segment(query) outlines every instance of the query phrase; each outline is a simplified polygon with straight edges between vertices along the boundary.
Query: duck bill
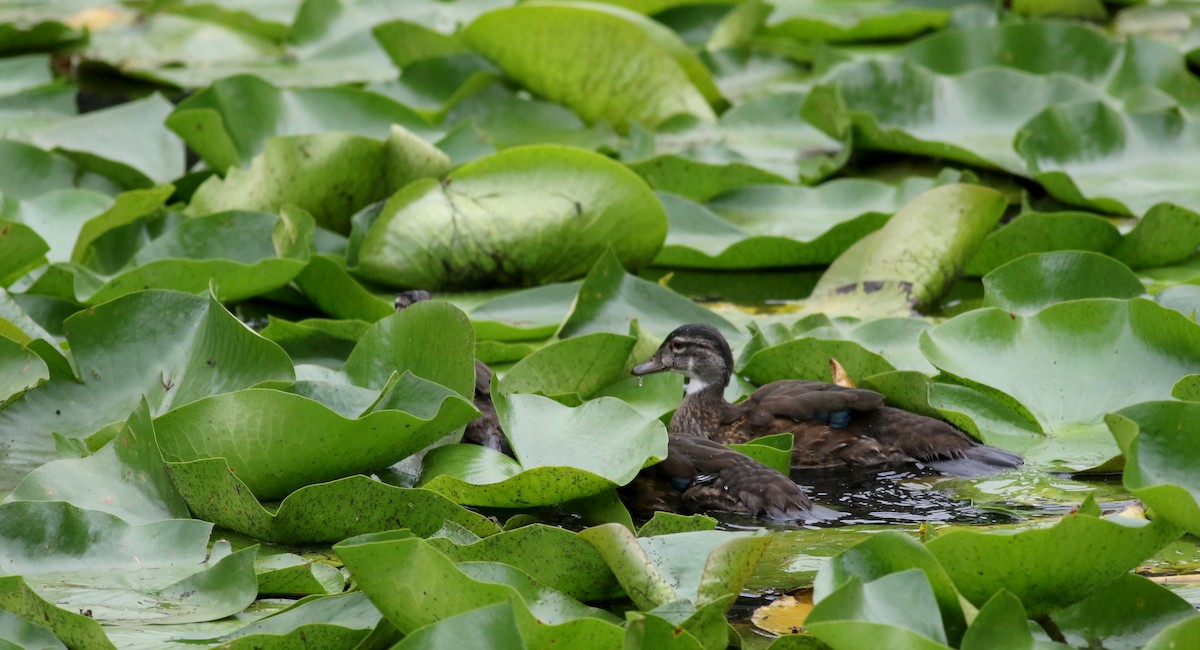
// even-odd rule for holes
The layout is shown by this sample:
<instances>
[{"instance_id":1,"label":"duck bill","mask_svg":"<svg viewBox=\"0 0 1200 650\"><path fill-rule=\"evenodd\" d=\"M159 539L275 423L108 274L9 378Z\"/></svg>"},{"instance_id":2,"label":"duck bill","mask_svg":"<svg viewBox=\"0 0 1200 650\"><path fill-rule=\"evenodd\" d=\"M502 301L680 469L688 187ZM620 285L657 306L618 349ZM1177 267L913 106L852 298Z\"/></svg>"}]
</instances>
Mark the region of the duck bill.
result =
<instances>
[{"instance_id":1,"label":"duck bill","mask_svg":"<svg viewBox=\"0 0 1200 650\"><path fill-rule=\"evenodd\" d=\"M666 366L660 361L656 355L650 359L636 366L632 370L632 374L636 376L642 376L667 370Z\"/></svg>"}]
</instances>

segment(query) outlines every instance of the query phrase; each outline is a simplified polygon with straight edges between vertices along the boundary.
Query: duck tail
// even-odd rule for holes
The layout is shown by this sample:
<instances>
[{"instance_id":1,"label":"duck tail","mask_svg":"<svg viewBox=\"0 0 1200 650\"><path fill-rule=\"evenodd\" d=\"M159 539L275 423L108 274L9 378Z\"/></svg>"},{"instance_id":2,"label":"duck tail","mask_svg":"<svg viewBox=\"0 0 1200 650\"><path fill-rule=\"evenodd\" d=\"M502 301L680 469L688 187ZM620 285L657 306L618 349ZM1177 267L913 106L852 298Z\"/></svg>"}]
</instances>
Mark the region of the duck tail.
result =
<instances>
[{"instance_id":1,"label":"duck tail","mask_svg":"<svg viewBox=\"0 0 1200 650\"><path fill-rule=\"evenodd\" d=\"M1018 454L994 447L983 445L975 445L963 450L963 456L958 458L930 461L925 461L925 464L942 473L965 477L981 477L997 473L1004 470L1021 466L1024 462L1022 457Z\"/></svg>"}]
</instances>

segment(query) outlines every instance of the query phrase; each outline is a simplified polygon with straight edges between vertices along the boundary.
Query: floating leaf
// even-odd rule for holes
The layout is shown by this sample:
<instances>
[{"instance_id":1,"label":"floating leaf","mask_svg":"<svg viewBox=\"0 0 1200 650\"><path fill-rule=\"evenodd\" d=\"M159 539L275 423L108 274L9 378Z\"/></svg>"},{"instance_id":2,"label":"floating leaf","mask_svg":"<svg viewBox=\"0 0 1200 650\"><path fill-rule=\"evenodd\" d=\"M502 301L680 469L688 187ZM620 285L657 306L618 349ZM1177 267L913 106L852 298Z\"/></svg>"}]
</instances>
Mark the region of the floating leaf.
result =
<instances>
[{"instance_id":1,"label":"floating leaf","mask_svg":"<svg viewBox=\"0 0 1200 650\"><path fill-rule=\"evenodd\" d=\"M965 275L981 276L1024 255L1063 250L1081 250L1102 253L1109 252L1123 241L1116 227L1099 215L1082 212L1065 212L1047 213L1025 212L991 232L965 267Z\"/></svg>"},{"instance_id":2,"label":"floating leaf","mask_svg":"<svg viewBox=\"0 0 1200 650\"><path fill-rule=\"evenodd\" d=\"M496 285L531 285L573 279L584 274L611 245L623 263L633 269L649 264L666 234L666 219L644 182L622 166L596 153L556 146L535 146L509 149L458 168L441 183L430 179L412 184L394 195L362 236L361 246L352 253L353 271L369 279L395 286L422 288L469 288Z\"/></svg>"},{"instance_id":3,"label":"floating leaf","mask_svg":"<svg viewBox=\"0 0 1200 650\"><path fill-rule=\"evenodd\" d=\"M923 32L942 28L950 18L950 12L944 9L900 6L875 2L871 0L855 0L836 2L821 0L785 0L778 2L776 11L772 13L768 33L804 41L849 42L860 41L899 40L910 38Z\"/></svg>"},{"instance_id":4,"label":"floating leaf","mask_svg":"<svg viewBox=\"0 0 1200 650\"><path fill-rule=\"evenodd\" d=\"M361 591L301 600L286 609L242 627L234 633L224 636L222 645L230 650L250 650L256 648L302 644L312 644L324 647L352 647L365 638L381 619L381 615Z\"/></svg>"},{"instance_id":5,"label":"floating leaf","mask_svg":"<svg viewBox=\"0 0 1200 650\"><path fill-rule=\"evenodd\" d=\"M946 647L946 634L938 613L937 603L925 572L918 569L907 569L869 581L853 578L818 602L806 620L807 629L818 639L835 648L851 647L850 642L891 647L921 649Z\"/></svg>"},{"instance_id":6,"label":"floating leaf","mask_svg":"<svg viewBox=\"0 0 1200 650\"><path fill-rule=\"evenodd\" d=\"M214 298L164 291L149 291L132 294L72 316L63 325L81 377L55 378L0 410L0 439L10 452L0 477L0 485L14 485L19 478L36 466L58 457L52 432L69 439L83 438L104 426L125 420L145 396L153 414L159 414L209 395L239 389L267 381L290 381L294 373L285 353L274 344L259 337L234 318Z\"/></svg>"},{"instance_id":7,"label":"floating leaf","mask_svg":"<svg viewBox=\"0 0 1200 650\"><path fill-rule=\"evenodd\" d=\"M394 487L364 476L355 476L303 487L284 498L276 510L270 511L261 505L223 459L206 459L197 461L167 464L171 476L194 516L266 541L283 544L329 543L359 534L404 528L423 536L434 535L448 520L482 537L498 532L498 526L488 518L460 507L439 494L426 490Z\"/></svg>"},{"instance_id":8,"label":"floating leaf","mask_svg":"<svg viewBox=\"0 0 1200 650\"><path fill-rule=\"evenodd\" d=\"M1114 583L1072 606L1053 613L1052 618L1070 644L1077 646L1087 644L1089 639L1103 639L1106 647L1142 648L1156 633L1182 620L1195 620L1197 616L1194 607L1178 595L1140 575L1128 574L1120 577Z\"/></svg>"},{"instance_id":9,"label":"floating leaf","mask_svg":"<svg viewBox=\"0 0 1200 650\"><path fill-rule=\"evenodd\" d=\"M1191 532L1200 531L1200 485L1187 470L1191 460L1200 454L1200 442L1194 434L1193 424L1200 416L1200 402L1151 401L1130 406L1104 417L1125 456L1124 484L1160 516L1186 528Z\"/></svg>"},{"instance_id":10,"label":"floating leaf","mask_svg":"<svg viewBox=\"0 0 1200 650\"><path fill-rule=\"evenodd\" d=\"M0 336L0 407L17 396L49 379L49 370L45 362L36 354L13 340Z\"/></svg>"},{"instance_id":11,"label":"floating leaf","mask_svg":"<svg viewBox=\"0 0 1200 650\"><path fill-rule=\"evenodd\" d=\"M518 362L506 372L498 387L504 393L537 393L547 396L573 396L578 402L589 398L602 388L628 377L630 357L637 339L615 334L599 332L557 341L540 349Z\"/></svg>"},{"instance_id":12,"label":"floating leaf","mask_svg":"<svg viewBox=\"0 0 1200 650\"><path fill-rule=\"evenodd\" d=\"M189 215L202 215L234 209L276 212L286 204L298 206L313 215L320 226L339 233L349 232L351 216L369 204L384 198L414 180L443 175L450 167L449 159L444 154L402 127L393 125L389 136L381 141L358 135L338 133L274 137L266 141L261 154L256 155L248 167L230 169L224 179L213 176L197 188L187 209Z\"/></svg>"},{"instance_id":13,"label":"floating leaf","mask_svg":"<svg viewBox=\"0 0 1200 650\"><path fill-rule=\"evenodd\" d=\"M1145 294L1143 286L1134 274L1124 265L1110 257L1096 253L1076 251L1060 252L1028 255L1008 263L984 276L985 299L984 304L1024 315L1032 314L1049 305L1070 300L1093 298L1133 298Z\"/></svg>"},{"instance_id":14,"label":"floating leaf","mask_svg":"<svg viewBox=\"0 0 1200 650\"><path fill-rule=\"evenodd\" d=\"M1128 300L1092 299L1054 304L1028 317L994 309L976 310L947 321L922 335L921 350L936 367L1022 409L1037 421L1050 438L1024 453L1030 461L1080 469L1100 463L1117 452L1101 426L1104 414L1141 401L1168 397L1178 378L1200 371L1200 328L1179 314L1143 299ZM1112 376L1137 376L1138 382L1113 384Z\"/></svg>"},{"instance_id":15,"label":"floating leaf","mask_svg":"<svg viewBox=\"0 0 1200 650\"><path fill-rule=\"evenodd\" d=\"M883 228L860 240L839 256L829 267L813 291L814 296L830 296L845 293L844 288L861 283L862 289L855 293L855 300L870 302L869 284L891 281L911 283L911 295L917 305L930 306L953 282L1004 211L1005 201L1000 192L977 185L954 184L932 188L908 203Z\"/></svg>"},{"instance_id":16,"label":"floating leaf","mask_svg":"<svg viewBox=\"0 0 1200 650\"><path fill-rule=\"evenodd\" d=\"M676 114L687 113L709 121L715 119L710 103L720 101L720 95L704 67L671 30L637 13L598 4L586 5L548 2L489 11L472 22L462 34L467 44L489 58L531 90L573 108L588 122L604 119L620 127L635 121L651 128ZM519 43L510 39L513 32L524 35Z\"/></svg>"}]
</instances>

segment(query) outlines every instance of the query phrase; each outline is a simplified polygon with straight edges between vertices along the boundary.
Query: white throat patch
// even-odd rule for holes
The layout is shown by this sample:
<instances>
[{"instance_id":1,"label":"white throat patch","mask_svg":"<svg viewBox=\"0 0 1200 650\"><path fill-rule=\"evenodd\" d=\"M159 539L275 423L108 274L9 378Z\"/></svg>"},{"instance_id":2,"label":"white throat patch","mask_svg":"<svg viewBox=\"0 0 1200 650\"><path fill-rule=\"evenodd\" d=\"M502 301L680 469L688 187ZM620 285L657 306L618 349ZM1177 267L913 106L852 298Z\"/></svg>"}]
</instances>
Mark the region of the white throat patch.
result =
<instances>
[{"instance_id":1,"label":"white throat patch","mask_svg":"<svg viewBox=\"0 0 1200 650\"><path fill-rule=\"evenodd\" d=\"M708 384L697 378L689 378L685 386L685 394L689 395L697 393L708 387Z\"/></svg>"}]
</instances>

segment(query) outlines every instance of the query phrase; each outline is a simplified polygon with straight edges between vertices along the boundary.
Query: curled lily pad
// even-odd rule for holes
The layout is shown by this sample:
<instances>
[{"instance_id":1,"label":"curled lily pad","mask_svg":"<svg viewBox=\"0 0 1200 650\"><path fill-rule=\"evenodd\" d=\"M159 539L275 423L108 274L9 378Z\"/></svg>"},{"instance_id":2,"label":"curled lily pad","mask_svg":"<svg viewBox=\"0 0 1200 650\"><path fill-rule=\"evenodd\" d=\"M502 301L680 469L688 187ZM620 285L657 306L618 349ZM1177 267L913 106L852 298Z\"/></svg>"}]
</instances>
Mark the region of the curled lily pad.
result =
<instances>
[{"instance_id":1,"label":"curled lily pad","mask_svg":"<svg viewBox=\"0 0 1200 650\"><path fill-rule=\"evenodd\" d=\"M36 386L49 378L49 370L44 361L34 352L8 338L0 336L0 407L14 397Z\"/></svg>"},{"instance_id":2,"label":"curled lily pad","mask_svg":"<svg viewBox=\"0 0 1200 650\"><path fill-rule=\"evenodd\" d=\"M445 494L459 503L505 507L521 507L552 504L593 495L629 482L645 464L666 458L666 430L659 421L645 416L619 400L607 397L591 400L575 408L566 407L548 398L532 395L494 393L493 397L501 423L518 460L489 449L472 445L445 446L429 451L424 460L423 487ZM587 454L579 454L580 447L588 449Z\"/></svg>"},{"instance_id":3,"label":"curled lily pad","mask_svg":"<svg viewBox=\"0 0 1200 650\"><path fill-rule=\"evenodd\" d=\"M665 238L667 221L646 184L628 169L597 153L557 146L533 146L510 149L458 168L440 183L431 179L415 182L392 196L379 215L361 235L361 245L351 252L351 270L369 279L394 286L425 288L463 288L494 285L529 285L573 279L582 275L612 246L624 265L636 269L649 263Z\"/></svg>"},{"instance_id":4,"label":"curled lily pad","mask_svg":"<svg viewBox=\"0 0 1200 650\"><path fill-rule=\"evenodd\" d=\"M604 119L621 127L633 121L652 127L677 114L686 113L708 120L715 119L710 103L720 101L720 95L704 67L672 31L641 15L611 6L542 2L490 11L475 19L462 34L468 45L488 57L534 92L568 105L589 122ZM512 33L524 34L519 43L511 40Z\"/></svg>"},{"instance_id":5,"label":"curled lily pad","mask_svg":"<svg viewBox=\"0 0 1200 650\"><path fill-rule=\"evenodd\" d=\"M1029 121L1015 145L1040 183L1057 198L1066 202L1120 214L1143 215L1160 203L1170 202L1193 212L1200 212L1200 194L1185 171L1197 163L1197 145L1200 141L1200 127L1172 111L1124 114L1118 112L1102 102L1090 101L1048 108Z\"/></svg>"},{"instance_id":6,"label":"curled lily pad","mask_svg":"<svg viewBox=\"0 0 1200 650\"><path fill-rule=\"evenodd\" d=\"M768 28L770 33L795 39L809 41L848 42L904 39L942 27L951 18L948 10L932 7L908 7L865 0L851 0L843 2L829 2L825 0L784 0L776 5L776 11L772 13Z\"/></svg>"},{"instance_id":7,"label":"curled lily pad","mask_svg":"<svg viewBox=\"0 0 1200 650\"><path fill-rule=\"evenodd\" d=\"M409 393L422 402L409 405L410 412L390 409L375 411L359 419L347 419L309 398L269 389L249 389L198 400L158 418L154 426L165 460L176 462L223 457L256 497L275 500L309 484L380 470L425 447L478 415L471 404L450 390L406 373L400 381L409 385Z\"/></svg>"},{"instance_id":8,"label":"curled lily pad","mask_svg":"<svg viewBox=\"0 0 1200 650\"><path fill-rule=\"evenodd\" d=\"M1083 212L1064 212L1048 213L1024 212L991 232L963 270L967 276L981 276L1024 255L1062 250L1089 251L1100 253L1110 252L1122 242L1122 237L1114 225L1099 215Z\"/></svg>"},{"instance_id":9,"label":"curled lily pad","mask_svg":"<svg viewBox=\"0 0 1200 650\"><path fill-rule=\"evenodd\" d=\"M916 568L891 573L867 582L855 576L817 603L805 621L806 627L816 638L835 648L850 647L854 643L916 649L947 648L946 633L938 614L937 603L926 573Z\"/></svg>"},{"instance_id":10,"label":"curled lily pad","mask_svg":"<svg viewBox=\"0 0 1200 650\"><path fill-rule=\"evenodd\" d=\"M439 176L449 169L449 159L441 152L403 127L393 126L388 137L382 141L358 135L339 133L324 133L313 135L282 136L269 139L247 167L230 169L225 178L211 177L197 188L187 209L189 215L201 215L234 209L276 212L286 204L298 206L313 215L320 226L341 233L350 231L350 217L369 204L384 198L415 179Z\"/></svg>"},{"instance_id":11,"label":"curled lily pad","mask_svg":"<svg viewBox=\"0 0 1200 650\"><path fill-rule=\"evenodd\" d=\"M825 84L811 91L817 95L836 94L839 98L828 101L844 103L844 115L853 124L856 146L947 159L1022 175L1027 174L1026 162L1013 149L1013 139L1026 122L1047 106L1098 98L1101 91L1075 78L1061 75L1038 76L1007 68L981 68L956 77L942 76L900 58L857 62L835 69ZM819 127L831 134L841 133L839 112L827 112Z\"/></svg>"},{"instance_id":12,"label":"curled lily pad","mask_svg":"<svg viewBox=\"0 0 1200 650\"><path fill-rule=\"evenodd\" d=\"M1200 486L1187 468L1200 450L1193 427L1200 417L1200 402L1150 401L1130 406L1105 417L1125 456L1126 466L1123 474L1125 486L1142 499L1160 516L1170 520L1192 532L1200 531Z\"/></svg>"},{"instance_id":13,"label":"curled lily pad","mask_svg":"<svg viewBox=\"0 0 1200 650\"><path fill-rule=\"evenodd\" d=\"M0 471L0 485L13 485L26 471L57 457L54 433L69 439L82 439L108 424L124 421L144 397L155 415L215 393L236 390L267 381L290 381L293 377L292 365L281 348L253 333L233 317L214 298L166 291L143 291L73 315L63 325L80 375L52 379L0 410L0 439L9 451L4 471Z\"/></svg>"},{"instance_id":14,"label":"curled lily pad","mask_svg":"<svg viewBox=\"0 0 1200 650\"><path fill-rule=\"evenodd\" d=\"M1025 452L1028 460L1079 469L1096 465L1118 452L1101 424L1105 413L1145 400L1168 397L1180 377L1200 371L1200 330L1182 315L1147 300L1088 299L1054 304L1028 317L996 309L980 309L958 316L922 334L921 349L935 366L1030 415L1049 437ZM1110 377L1136 375L1140 381L1113 387Z\"/></svg>"},{"instance_id":15,"label":"curled lily pad","mask_svg":"<svg viewBox=\"0 0 1200 650\"><path fill-rule=\"evenodd\" d=\"M339 131L349 132L377 139L388 138L392 124L398 124L415 133L429 130L422 119L402 104L381 95L350 87L337 87L302 89L279 89L260 77L239 75L220 80L192 95L178 106L166 120L166 125L178 134L216 171L223 174L231 167L248 167L271 137Z\"/></svg>"},{"instance_id":16,"label":"curled lily pad","mask_svg":"<svg viewBox=\"0 0 1200 650\"><path fill-rule=\"evenodd\" d=\"M933 188L912 199L882 228L852 245L831 264L813 291L814 297L837 297L846 307L858 302L871 303L871 286L887 281L909 284L911 298L919 306L929 306L944 293L979 247L988 233L1004 212L1005 199L998 191L976 185L952 184ZM852 286L860 287L848 295L846 288Z\"/></svg>"}]
</instances>

